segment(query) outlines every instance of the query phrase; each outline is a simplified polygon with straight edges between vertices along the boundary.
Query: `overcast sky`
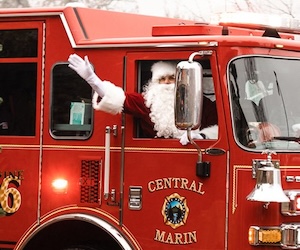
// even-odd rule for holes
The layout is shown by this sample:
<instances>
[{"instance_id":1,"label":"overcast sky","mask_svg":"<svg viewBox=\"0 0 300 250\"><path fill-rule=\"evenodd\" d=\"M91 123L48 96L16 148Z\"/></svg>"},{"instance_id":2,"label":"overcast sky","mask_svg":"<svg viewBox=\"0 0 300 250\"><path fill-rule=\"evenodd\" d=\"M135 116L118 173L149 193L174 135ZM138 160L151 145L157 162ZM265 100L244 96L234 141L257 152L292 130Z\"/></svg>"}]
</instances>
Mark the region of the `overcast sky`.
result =
<instances>
[{"instance_id":1,"label":"overcast sky","mask_svg":"<svg viewBox=\"0 0 300 250\"><path fill-rule=\"evenodd\" d=\"M210 16L214 13L220 13L226 11L226 0L211 0L207 1L201 0L137 0L138 6L138 10L140 14L153 15L161 16L178 17L186 19L189 19L201 21L210 21Z\"/></svg>"},{"instance_id":2,"label":"overcast sky","mask_svg":"<svg viewBox=\"0 0 300 250\"><path fill-rule=\"evenodd\" d=\"M300 19L300 0L226 0L136 0L137 6L137 12L141 14L163 16L176 17L205 22L209 22L212 16L222 13L236 12L238 8L244 11L249 11L249 7L254 12L259 12L263 14L274 13L296 17L298 19ZM115 1L116 8L119 8L126 0L122 1ZM132 0L127 0L126 6L129 8L128 2Z\"/></svg>"},{"instance_id":3,"label":"overcast sky","mask_svg":"<svg viewBox=\"0 0 300 250\"><path fill-rule=\"evenodd\" d=\"M130 12L148 15L174 17L192 20L199 22L210 22L213 17L221 13L227 13L236 11L239 9L245 11L249 11L249 7L252 12L259 12L264 14L273 13L285 14L300 19L300 0L115 0L109 5L109 9L119 11ZM53 7L56 3L62 3L62 0L28 0L32 7L44 6L42 5L45 1ZM83 2L87 3L91 6L94 3L102 3L98 0L78 0L78 2Z\"/></svg>"}]
</instances>

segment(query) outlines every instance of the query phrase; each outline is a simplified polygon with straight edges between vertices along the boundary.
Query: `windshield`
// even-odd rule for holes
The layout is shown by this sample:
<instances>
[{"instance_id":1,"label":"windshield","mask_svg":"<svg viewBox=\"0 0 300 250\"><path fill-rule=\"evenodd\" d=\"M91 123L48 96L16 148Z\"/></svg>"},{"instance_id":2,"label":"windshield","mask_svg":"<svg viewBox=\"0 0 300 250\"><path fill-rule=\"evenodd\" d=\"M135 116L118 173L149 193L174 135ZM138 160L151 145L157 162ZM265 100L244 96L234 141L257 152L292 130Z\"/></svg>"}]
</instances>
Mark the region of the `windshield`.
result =
<instances>
[{"instance_id":1,"label":"windshield","mask_svg":"<svg viewBox=\"0 0 300 250\"><path fill-rule=\"evenodd\" d=\"M290 150L300 150L299 138L300 132L300 59L249 56L233 60L229 66L229 77L231 104L235 134L235 136L239 143L249 148L259 149Z\"/></svg>"}]
</instances>

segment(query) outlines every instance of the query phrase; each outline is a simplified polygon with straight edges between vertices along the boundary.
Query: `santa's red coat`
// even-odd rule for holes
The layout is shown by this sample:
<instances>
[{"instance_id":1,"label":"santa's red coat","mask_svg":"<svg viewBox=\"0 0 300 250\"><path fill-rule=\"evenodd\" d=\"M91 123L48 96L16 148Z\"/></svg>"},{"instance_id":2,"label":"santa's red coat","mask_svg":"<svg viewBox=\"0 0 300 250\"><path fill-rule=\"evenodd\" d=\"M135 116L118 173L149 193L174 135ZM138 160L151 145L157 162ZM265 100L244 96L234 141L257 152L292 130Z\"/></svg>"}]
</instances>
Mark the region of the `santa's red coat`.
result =
<instances>
[{"instance_id":1,"label":"santa's red coat","mask_svg":"<svg viewBox=\"0 0 300 250\"><path fill-rule=\"evenodd\" d=\"M137 93L125 93L126 98L123 107L123 112L131 115L137 120L140 126L141 130L140 137L152 138L156 136L156 131L154 131L154 125L151 120L149 116L150 110L145 104L145 100L141 93ZM203 99L202 119L201 122L201 129L213 125L217 125L218 121L216 107L216 102L212 102L212 101L205 97Z\"/></svg>"}]
</instances>

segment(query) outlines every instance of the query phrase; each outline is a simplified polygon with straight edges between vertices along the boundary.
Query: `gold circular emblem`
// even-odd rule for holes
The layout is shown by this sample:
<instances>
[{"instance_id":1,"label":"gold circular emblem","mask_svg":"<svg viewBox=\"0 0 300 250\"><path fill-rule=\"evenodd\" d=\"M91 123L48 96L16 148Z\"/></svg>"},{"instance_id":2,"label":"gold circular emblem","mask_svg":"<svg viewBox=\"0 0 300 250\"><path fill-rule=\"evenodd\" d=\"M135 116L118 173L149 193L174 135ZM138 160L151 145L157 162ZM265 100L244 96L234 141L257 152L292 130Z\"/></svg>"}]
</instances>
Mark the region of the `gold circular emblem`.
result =
<instances>
[{"instance_id":1,"label":"gold circular emblem","mask_svg":"<svg viewBox=\"0 0 300 250\"><path fill-rule=\"evenodd\" d=\"M185 224L186 222L189 211L185 197L180 196L178 193L174 193L169 196L165 198L164 203L161 210L164 220L165 224L170 226L174 229L175 229Z\"/></svg>"}]
</instances>

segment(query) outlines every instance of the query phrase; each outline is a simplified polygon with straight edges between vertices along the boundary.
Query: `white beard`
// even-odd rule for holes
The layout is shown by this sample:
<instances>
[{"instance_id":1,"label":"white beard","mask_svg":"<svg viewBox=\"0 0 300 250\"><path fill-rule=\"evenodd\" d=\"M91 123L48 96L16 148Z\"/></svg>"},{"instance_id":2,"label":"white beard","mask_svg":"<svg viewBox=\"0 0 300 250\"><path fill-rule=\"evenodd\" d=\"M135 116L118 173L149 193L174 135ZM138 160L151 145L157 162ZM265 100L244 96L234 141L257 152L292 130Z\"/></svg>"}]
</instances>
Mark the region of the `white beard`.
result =
<instances>
[{"instance_id":1,"label":"white beard","mask_svg":"<svg viewBox=\"0 0 300 250\"><path fill-rule=\"evenodd\" d=\"M154 130L157 131L157 137L172 138L180 138L184 131L178 130L175 125L174 112L175 84L165 84L151 83L145 87L144 92L144 97L146 106L150 109L150 116L149 114L151 120L154 124Z\"/></svg>"}]
</instances>

